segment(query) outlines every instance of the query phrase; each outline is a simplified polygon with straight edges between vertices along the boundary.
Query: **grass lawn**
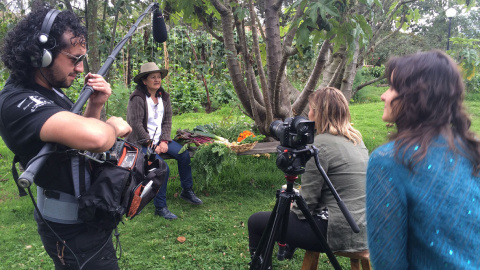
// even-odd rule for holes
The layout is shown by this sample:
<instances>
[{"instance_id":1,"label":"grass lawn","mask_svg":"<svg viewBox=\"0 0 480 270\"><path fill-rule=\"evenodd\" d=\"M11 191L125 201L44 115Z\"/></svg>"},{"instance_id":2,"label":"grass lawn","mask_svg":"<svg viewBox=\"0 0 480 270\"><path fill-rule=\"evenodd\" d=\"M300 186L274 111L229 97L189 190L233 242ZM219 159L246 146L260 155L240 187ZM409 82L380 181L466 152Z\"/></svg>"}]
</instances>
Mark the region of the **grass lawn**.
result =
<instances>
[{"instance_id":1,"label":"grass lawn","mask_svg":"<svg viewBox=\"0 0 480 270\"><path fill-rule=\"evenodd\" d=\"M148 205L138 217L119 225L120 238L123 253L119 262L121 269L249 269L247 220L251 214L258 211L271 211L275 202L275 192L285 182L283 173L275 166L275 155L268 157L239 156L236 166L226 168L216 177L209 190L196 191L205 204L198 206L191 205L178 198L181 189L175 162L168 160L171 170L167 199L170 210L179 216L178 220L170 221L154 216L154 204ZM0 229L0 269L52 269L52 263L42 247L33 218L33 205L28 197L19 198L10 171L13 156L0 140ZM383 102L351 105L352 120L354 127L362 132L367 147L371 150L386 141L386 135L390 131L380 119L383 112ZM193 113L174 116L172 130L190 128L202 124L225 122L242 119L237 110L225 108L211 114ZM273 263L274 269L300 269L303 258L304 250L298 250L292 260L279 261L274 258ZM470 113L474 116L473 130L480 131L480 102L467 102ZM327 256L321 255L319 269L332 269ZM343 269L349 269L350 263L347 258L337 257ZM184 236L186 240L183 244L176 240L180 236ZM194 181L200 181L201 176L194 174Z\"/></svg>"}]
</instances>

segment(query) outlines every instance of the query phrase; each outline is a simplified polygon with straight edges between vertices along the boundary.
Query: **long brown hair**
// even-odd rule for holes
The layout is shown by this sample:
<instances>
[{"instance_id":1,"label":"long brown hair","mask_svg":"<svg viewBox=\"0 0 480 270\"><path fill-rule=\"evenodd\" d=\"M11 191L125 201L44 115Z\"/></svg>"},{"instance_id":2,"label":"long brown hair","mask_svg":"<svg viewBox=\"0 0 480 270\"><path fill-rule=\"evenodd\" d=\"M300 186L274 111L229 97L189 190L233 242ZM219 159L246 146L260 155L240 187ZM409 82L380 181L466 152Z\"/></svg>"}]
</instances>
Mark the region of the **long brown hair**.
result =
<instances>
[{"instance_id":1,"label":"long brown hair","mask_svg":"<svg viewBox=\"0 0 480 270\"><path fill-rule=\"evenodd\" d=\"M387 62L385 75L390 85L399 95L390 102L396 117L395 123L398 131L389 137L395 141L395 148L398 153L403 148L403 155L414 145L419 147L412 157L412 161L408 164L410 167L423 159L426 155L429 146L432 140L439 135L444 135L452 151L457 149L455 145L459 146L461 151L457 151L469 158L473 164L473 173L477 175L480 169L480 145L473 132L469 130L471 122L463 104L465 90L461 74L456 64L450 57L440 50L434 50L391 59Z\"/></svg>"},{"instance_id":2,"label":"long brown hair","mask_svg":"<svg viewBox=\"0 0 480 270\"><path fill-rule=\"evenodd\" d=\"M347 101L343 94L338 89L331 87L327 87L317 90L309 96L309 107L313 110L316 132L317 134L328 133L335 135L342 135L355 144L361 143L362 139L361 133L357 130L353 128L350 122L351 118Z\"/></svg>"}]
</instances>

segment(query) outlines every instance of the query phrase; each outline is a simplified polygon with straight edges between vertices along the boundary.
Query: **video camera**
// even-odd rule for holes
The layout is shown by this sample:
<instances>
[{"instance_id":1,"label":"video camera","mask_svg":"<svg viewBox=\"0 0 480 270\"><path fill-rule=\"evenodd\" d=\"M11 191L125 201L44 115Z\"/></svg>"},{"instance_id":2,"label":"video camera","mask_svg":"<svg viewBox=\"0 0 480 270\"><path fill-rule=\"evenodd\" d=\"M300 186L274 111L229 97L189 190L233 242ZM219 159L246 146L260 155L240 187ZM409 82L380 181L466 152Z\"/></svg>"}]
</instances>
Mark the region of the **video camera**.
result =
<instances>
[{"instance_id":1,"label":"video camera","mask_svg":"<svg viewBox=\"0 0 480 270\"><path fill-rule=\"evenodd\" d=\"M284 122L277 120L273 122L270 126L270 133L276 137L280 141L280 145L290 148L297 148L306 146L308 144L312 144L314 140L315 132L315 127L314 129L315 122L308 120L302 116L297 116L294 118L286 118Z\"/></svg>"},{"instance_id":2,"label":"video camera","mask_svg":"<svg viewBox=\"0 0 480 270\"><path fill-rule=\"evenodd\" d=\"M307 144L311 144L314 142L315 130L315 122L306 119L306 117L298 116L294 118L288 118L283 122L279 120L274 121L270 126L270 133L280 141L280 144L277 148L277 155L276 166L280 169L287 175L294 176L301 174L305 172L305 163L311 158L313 154L312 150L307 147Z\"/></svg>"}]
</instances>

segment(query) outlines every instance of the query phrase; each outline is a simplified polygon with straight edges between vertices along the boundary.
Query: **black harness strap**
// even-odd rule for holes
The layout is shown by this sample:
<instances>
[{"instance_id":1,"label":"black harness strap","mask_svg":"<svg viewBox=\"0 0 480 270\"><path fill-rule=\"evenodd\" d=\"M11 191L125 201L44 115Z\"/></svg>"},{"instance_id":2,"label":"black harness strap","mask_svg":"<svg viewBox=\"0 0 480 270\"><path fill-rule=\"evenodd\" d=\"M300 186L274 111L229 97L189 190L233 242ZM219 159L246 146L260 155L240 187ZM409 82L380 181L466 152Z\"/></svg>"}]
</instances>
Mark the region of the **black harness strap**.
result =
<instances>
[{"instance_id":1,"label":"black harness strap","mask_svg":"<svg viewBox=\"0 0 480 270\"><path fill-rule=\"evenodd\" d=\"M13 160L12 162L12 166L11 170L13 178L17 186L19 192L19 196L22 197L27 195L27 194L24 188L20 187L18 184L18 180L19 176L16 167L16 163L19 163L19 156L15 155Z\"/></svg>"}]
</instances>

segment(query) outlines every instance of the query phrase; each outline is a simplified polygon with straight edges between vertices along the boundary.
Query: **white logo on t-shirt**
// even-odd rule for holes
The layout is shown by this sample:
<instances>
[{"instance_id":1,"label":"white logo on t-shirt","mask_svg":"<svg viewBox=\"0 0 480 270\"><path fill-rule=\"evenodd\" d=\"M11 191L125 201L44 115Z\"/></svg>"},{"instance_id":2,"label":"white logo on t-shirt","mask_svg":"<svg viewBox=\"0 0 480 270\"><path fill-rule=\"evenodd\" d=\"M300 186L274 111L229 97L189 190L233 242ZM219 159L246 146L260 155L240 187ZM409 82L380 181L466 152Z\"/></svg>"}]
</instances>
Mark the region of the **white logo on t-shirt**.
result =
<instances>
[{"instance_id":1,"label":"white logo on t-shirt","mask_svg":"<svg viewBox=\"0 0 480 270\"><path fill-rule=\"evenodd\" d=\"M54 102L43 97L39 96L28 96L30 97L26 98L19 103L17 107L26 110L29 108L30 108L31 112L33 112L38 108L44 105L51 104Z\"/></svg>"}]
</instances>

